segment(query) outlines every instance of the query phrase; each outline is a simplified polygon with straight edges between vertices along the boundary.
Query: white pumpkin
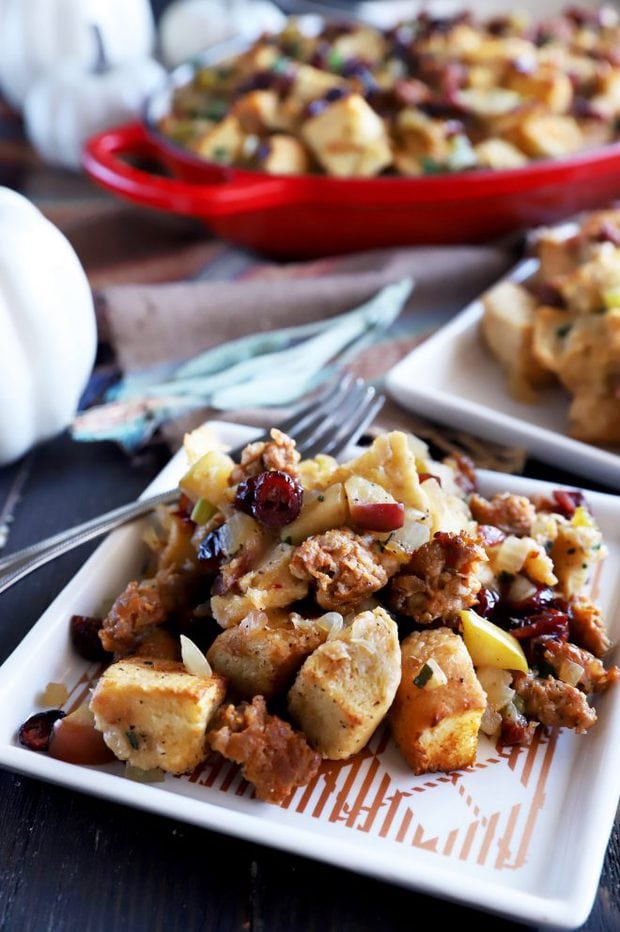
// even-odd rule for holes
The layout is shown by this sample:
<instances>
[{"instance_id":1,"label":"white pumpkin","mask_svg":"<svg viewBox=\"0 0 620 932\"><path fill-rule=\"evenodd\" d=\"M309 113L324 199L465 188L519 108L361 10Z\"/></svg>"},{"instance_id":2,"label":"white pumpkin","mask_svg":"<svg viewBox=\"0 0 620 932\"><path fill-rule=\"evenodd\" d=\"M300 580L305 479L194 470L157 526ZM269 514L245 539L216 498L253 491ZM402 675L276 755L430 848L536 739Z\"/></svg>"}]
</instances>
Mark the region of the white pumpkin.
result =
<instances>
[{"instance_id":1,"label":"white pumpkin","mask_svg":"<svg viewBox=\"0 0 620 932\"><path fill-rule=\"evenodd\" d=\"M268 0L176 0L163 12L159 29L161 53L166 66L173 67L191 58L210 46L236 35L258 36L263 31L274 32L283 28L286 18L276 5Z\"/></svg>"},{"instance_id":2,"label":"white pumpkin","mask_svg":"<svg viewBox=\"0 0 620 932\"><path fill-rule=\"evenodd\" d=\"M27 136L44 161L71 169L80 169L83 144L91 135L140 116L147 96L165 79L166 73L162 66L152 58L143 58L111 66L103 49L103 40L99 34L100 49L99 61L94 69L87 73L79 63L70 62L57 66L39 78L32 87L25 100L24 117Z\"/></svg>"},{"instance_id":3,"label":"white pumpkin","mask_svg":"<svg viewBox=\"0 0 620 932\"><path fill-rule=\"evenodd\" d=\"M12 190L0 187L0 374L0 463L11 462L37 443L58 434L70 423L94 362L97 341L93 301L88 281L76 254L66 238L32 203Z\"/></svg>"},{"instance_id":4,"label":"white pumpkin","mask_svg":"<svg viewBox=\"0 0 620 932\"><path fill-rule=\"evenodd\" d=\"M149 0L0 0L0 89L10 104L20 111L30 87L39 75L51 67L67 61L77 61L87 68L96 62L97 51L92 32L92 25L99 25L110 62L115 63L149 55L154 47L155 29L153 16Z\"/></svg>"}]
</instances>

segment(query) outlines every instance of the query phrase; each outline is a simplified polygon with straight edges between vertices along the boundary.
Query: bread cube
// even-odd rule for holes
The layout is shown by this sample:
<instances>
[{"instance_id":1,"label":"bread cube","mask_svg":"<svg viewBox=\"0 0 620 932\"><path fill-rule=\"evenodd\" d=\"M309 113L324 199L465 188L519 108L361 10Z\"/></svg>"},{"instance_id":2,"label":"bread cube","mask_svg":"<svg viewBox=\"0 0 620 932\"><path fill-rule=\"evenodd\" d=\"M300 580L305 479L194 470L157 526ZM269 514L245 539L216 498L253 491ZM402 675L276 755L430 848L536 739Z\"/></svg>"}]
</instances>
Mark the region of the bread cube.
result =
<instances>
[{"instance_id":1,"label":"bread cube","mask_svg":"<svg viewBox=\"0 0 620 932\"><path fill-rule=\"evenodd\" d=\"M269 551L257 566L244 575L238 582L239 592L234 592L211 596L211 608L214 618L222 627L227 628L240 622L252 611L263 611L285 607L306 596L308 591L308 584L292 575L289 568L291 558L294 548L287 543L280 543Z\"/></svg>"},{"instance_id":2,"label":"bread cube","mask_svg":"<svg viewBox=\"0 0 620 932\"><path fill-rule=\"evenodd\" d=\"M446 627L411 633L401 644L402 666L401 679L389 717L393 736L405 759L416 774L440 771L447 772L469 766L474 762L481 719L486 706L486 696L476 677L471 659L462 638Z\"/></svg>"},{"instance_id":3,"label":"bread cube","mask_svg":"<svg viewBox=\"0 0 620 932\"><path fill-rule=\"evenodd\" d=\"M534 99L541 103L552 113L563 114L569 110L573 99L573 87L569 76L555 66L548 64L543 64L525 72L515 67L509 69L506 80L506 86L525 97Z\"/></svg>"},{"instance_id":4,"label":"bread cube","mask_svg":"<svg viewBox=\"0 0 620 932\"><path fill-rule=\"evenodd\" d=\"M450 139L446 122L438 119L433 119L422 112L411 108L407 108L400 111L396 120L395 131L405 153L412 159L419 161L425 158L429 158L436 162L445 162L450 154Z\"/></svg>"},{"instance_id":5,"label":"bread cube","mask_svg":"<svg viewBox=\"0 0 620 932\"><path fill-rule=\"evenodd\" d=\"M235 163L241 156L246 135L237 117L231 114L227 116L219 123L192 144L191 148L203 158L226 164Z\"/></svg>"},{"instance_id":6,"label":"bread cube","mask_svg":"<svg viewBox=\"0 0 620 932\"><path fill-rule=\"evenodd\" d=\"M214 670L227 678L235 691L241 698L250 699L256 695L261 695L268 699L287 689L304 661L327 637L327 630L314 622L308 622L298 616L290 620L287 613L258 613L254 612L239 624L224 631L215 639L208 652L207 657Z\"/></svg>"},{"instance_id":7,"label":"bread cube","mask_svg":"<svg viewBox=\"0 0 620 932\"><path fill-rule=\"evenodd\" d=\"M528 163L528 158L514 145L500 138L489 138L475 145L474 150L479 167L493 169L510 169L522 167Z\"/></svg>"},{"instance_id":8,"label":"bread cube","mask_svg":"<svg viewBox=\"0 0 620 932\"><path fill-rule=\"evenodd\" d=\"M280 128L280 123L278 115L279 101L277 94L272 90L253 90L238 98L234 105L232 112L239 122L244 132L253 135L258 135L265 131Z\"/></svg>"},{"instance_id":9,"label":"bread cube","mask_svg":"<svg viewBox=\"0 0 620 932\"><path fill-rule=\"evenodd\" d=\"M559 114L551 114L534 110L519 120L507 134L508 140L532 158L559 158L576 152L584 148L584 137L578 124L573 117Z\"/></svg>"},{"instance_id":10,"label":"bread cube","mask_svg":"<svg viewBox=\"0 0 620 932\"><path fill-rule=\"evenodd\" d=\"M90 704L97 729L102 732L105 742L119 759L128 761L132 766L145 770L157 768L173 773L183 773L196 767L206 756L205 735L209 721L223 700L226 689L226 680L217 673L207 679L189 674L182 663L168 660L155 660L132 657L112 664L102 675L93 692Z\"/></svg>"},{"instance_id":11,"label":"bread cube","mask_svg":"<svg viewBox=\"0 0 620 932\"><path fill-rule=\"evenodd\" d=\"M533 331L537 302L529 292L520 285L510 281L503 281L487 292L483 299L484 311L481 323L481 329L484 340L489 349L506 371L509 391L517 400L531 402L536 400L534 389L549 382L549 374L542 368L533 355Z\"/></svg>"},{"instance_id":12,"label":"bread cube","mask_svg":"<svg viewBox=\"0 0 620 932\"><path fill-rule=\"evenodd\" d=\"M390 707L400 680L400 652L397 624L383 608L378 608L358 614L349 626L317 648L304 663L289 694L289 711L304 732L310 744L324 757L330 759L346 759L363 748Z\"/></svg>"},{"instance_id":13,"label":"bread cube","mask_svg":"<svg viewBox=\"0 0 620 932\"><path fill-rule=\"evenodd\" d=\"M259 167L268 173L286 175L307 173L309 169L309 156L303 145L293 136L280 133L271 135L267 141L267 153L259 163Z\"/></svg>"},{"instance_id":14,"label":"bread cube","mask_svg":"<svg viewBox=\"0 0 620 932\"><path fill-rule=\"evenodd\" d=\"M345 482L351 475L358 475L381 486L397 500L406 506L426 510L427 499L419 481L414 446L409 440L407 435L401 431L392 431L377 437L366 451L356 458L341 465L328 477L330 485L339 482Z\"/></svg>"},{"instance_id":15,"label":"bread cube","mask_svg":"<svg viewBox=\"0 0 620 932\"><path fill-rule=\"evenodd\" d=\"M352 94L331 104L321 113L305 121L301 128L302 136L321 164L329 174L341 177L372 177L391 164L392 155L384 123L360 95Z\"/></svg>"}]
</instances>

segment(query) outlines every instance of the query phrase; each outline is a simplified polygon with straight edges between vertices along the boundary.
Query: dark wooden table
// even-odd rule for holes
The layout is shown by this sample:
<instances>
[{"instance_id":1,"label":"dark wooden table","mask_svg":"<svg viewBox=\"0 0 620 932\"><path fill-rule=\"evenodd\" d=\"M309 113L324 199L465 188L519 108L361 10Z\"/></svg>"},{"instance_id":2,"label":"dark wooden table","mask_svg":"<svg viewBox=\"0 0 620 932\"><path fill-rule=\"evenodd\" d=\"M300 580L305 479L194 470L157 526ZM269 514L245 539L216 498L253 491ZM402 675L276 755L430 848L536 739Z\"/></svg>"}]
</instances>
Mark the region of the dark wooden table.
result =
<instances>
[{"instance_id":1,"label":"dark wooden table","mask_svg":"<svg viewBox=\"0 0 620 932\"><path fill-rule=\"evenodd\" d=\"M420 923L446 926L471 922L481 929L511 930L526 927L404 890L339 869L145 813L1 771L2 828L0 832L0 929L4 932L63 932L107 930L197 930L272 932L359 932L408 930ZM18 124L6 115L0 121L0 182L26 192L71 238L94 283L155 280L192 274L204 259L204 231L189 222L170 222L121 205L92 188L84 179L43 169L20 139ZM0 470L0 525L8 512L13 516L6 553L134 498L162 466L168 452L156 447L133 463L112 444L76 445L64 436L30 453L22 461ZM9 655L95 545L89 545L44 568L0 598L0 663ZM584 928L591 932L609 932L620 929L620 833L617 824L610 842L594 911ZM533 475L545 474L539 463L527 464Z\"/></svg>"}]
</instances>

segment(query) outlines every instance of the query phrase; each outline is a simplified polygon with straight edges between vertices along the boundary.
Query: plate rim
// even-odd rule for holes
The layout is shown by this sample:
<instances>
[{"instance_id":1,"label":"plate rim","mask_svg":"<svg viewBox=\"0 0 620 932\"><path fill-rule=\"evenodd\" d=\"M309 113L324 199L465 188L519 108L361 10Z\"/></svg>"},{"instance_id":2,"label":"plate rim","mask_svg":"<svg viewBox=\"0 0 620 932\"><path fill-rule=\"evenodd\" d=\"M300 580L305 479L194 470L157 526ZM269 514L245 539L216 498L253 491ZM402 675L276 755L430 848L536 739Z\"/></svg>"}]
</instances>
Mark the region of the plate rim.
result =
<instances>
[{"instance_id":1,"label":"plate rim","mask_svg":"<svg viewBox=\"0 0 620 932\"><path fill-rule=\"evenodd\" d=\"M417 876L411 876L404 857L388 847L375 858L369 858L367 845L356 845L353 837L329 836L330 844L325 845L325 836L302 825L269 821L268 841L261 813L268 804L253 799L240 801L261 807L253 812L173 792L166 797L167 805L162 806L161 788L133 782L104 768L74 765L36 754L0 738L0 765L20 773L169 818L174 816L194 825L322 861L419 892L510 918L570 929L582 924L590 913L598 887L601 869L616 811L617 792L610 778L603 785L604 792L587 827L587 841L578 852L577 871L567 897L547 896L496 883L489 878L459 872L435 859L427 861L426 852L418 852L410 865ZM74 600L86 583L94 565L100 566L118 545L119 535L132 535L132 528L120 528L106 537L58 595L0 667L0 697L11 689L23 666L31 657L33 644L43 650L46 639L53 641L62 622L62 602ZM479 470L482 483L500 479L516 490L558 488L561 484L518 476ZM218 437L230 439L231 445L252 439L260 430L228 422L208 421ZM171 486L168 478L180 475L184 451L179 451L140 496ZM588 495L602 508L608 507L620 515L620 500L609 494L591 491ZM609 730L614 726L620 740L620 699L606 713Z\"/></svg>"}]
</instances>

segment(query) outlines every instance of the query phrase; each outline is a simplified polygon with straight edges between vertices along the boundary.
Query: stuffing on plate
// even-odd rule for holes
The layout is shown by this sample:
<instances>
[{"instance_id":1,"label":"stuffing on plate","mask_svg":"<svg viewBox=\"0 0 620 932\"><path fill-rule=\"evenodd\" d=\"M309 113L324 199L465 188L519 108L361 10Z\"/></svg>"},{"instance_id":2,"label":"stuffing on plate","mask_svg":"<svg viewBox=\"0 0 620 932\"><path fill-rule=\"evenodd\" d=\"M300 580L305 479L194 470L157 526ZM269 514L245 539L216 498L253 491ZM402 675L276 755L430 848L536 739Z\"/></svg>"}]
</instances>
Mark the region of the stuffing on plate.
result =
<instances>
[{"instance_id":1,"label":"stuffing on plate","mask_svg":"<svg viewBox=\"0 0 620 932\"><path fill-rule=\"evenodd\" d=\"M597 720L590 698L618 679L620 670L602 663L610 643L601 613L587 593L591 573L606 554L601 533L581 493L561 490L533 500L507 492L488 499L478 493L470 461L435 462L422 440L399 431L382 434L351 461L340 463L325 455L301 461L293 440L274 428L269 440L247 444L238 464L197 431L186 439L190 465L180 484L179 504L162 510L144 538L152 555L145 578L129 582L102 620L74 616L70 625L74 645L88 658L106 662L85 709L56 720L53 713L40 713L22 727L23 744L47 731L36 747L69 760L61 745L80 729L137 773L190 772L215 753L239 764L259 799L279 803L315 776L323 760L346 760L363 749L379 725L386 722L405 762L417 774L466 768L474 762L480 731L507 745L528 745L538 724L587 731Z\"/></svg>"},{"instance_id":2,"label":"stuffing on plate","mask_svg":"<svg viewBox=\"0 0 620 932\"><path fill-rule=\"evenodd\" d=\"M504 279L483 297L484 313L481 328L485 344L506 370L509 392L519 401L536 402L540 389L558 382L572 395L569 410L569 433L578 440L595 443L620 443L620 209L609 209L588 214L570 236L563 228L539 230L533 248L539 261L539 269L533 280L523 284Z\"/></svg>"},{"instance_id":3,"label":"stuffing on plate","mask_svg":"<svg viewBox=\"0 0 620 932\"><path fill-rule=\"evenodd\" d=\"M159 131L195 155L223 164L281 175L319 173L338 177L415 176L480 169L510 169L523 167L533 160L563 158L617 140L620 100L620 18L612 6L596 10L571 7L561 14L536 23L523 13L507 13L479 23L467 12L443 18L425 12L386 31L365 24L327 22L317 34L307 35L293 18L280 34L262 36L247 51L212 66L199 68L190 83L176 89L170 111L159 121Z\"/></svg>"}]
</instances>

